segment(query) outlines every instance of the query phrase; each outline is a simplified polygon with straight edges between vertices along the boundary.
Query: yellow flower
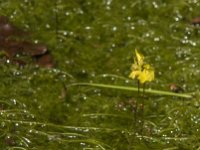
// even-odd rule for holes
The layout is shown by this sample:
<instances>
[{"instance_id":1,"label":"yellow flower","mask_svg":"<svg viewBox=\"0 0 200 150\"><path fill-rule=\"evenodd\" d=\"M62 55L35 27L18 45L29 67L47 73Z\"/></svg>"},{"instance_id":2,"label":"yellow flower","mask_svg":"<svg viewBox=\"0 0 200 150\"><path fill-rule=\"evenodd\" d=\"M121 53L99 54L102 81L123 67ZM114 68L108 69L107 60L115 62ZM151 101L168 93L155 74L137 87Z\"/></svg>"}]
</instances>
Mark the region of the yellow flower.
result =
<instances>
[{"instance_id":1,"label":"yellow flower","mask_svg":"<svg viewBox=\"0 0 200 150\"><path fill-rule=\"evenodd\" d=\"M136 50L135 49L136 56L136 60L135 60L133 65L132 63L131 70L132 70L129 76L129 77L133 79L137 79L139 80L141 84L143 84L148 81L151 82L153 79L154 81L154 69L148 64L144 64L144 56L141 54Z\"/></svg>"}]
</instances>

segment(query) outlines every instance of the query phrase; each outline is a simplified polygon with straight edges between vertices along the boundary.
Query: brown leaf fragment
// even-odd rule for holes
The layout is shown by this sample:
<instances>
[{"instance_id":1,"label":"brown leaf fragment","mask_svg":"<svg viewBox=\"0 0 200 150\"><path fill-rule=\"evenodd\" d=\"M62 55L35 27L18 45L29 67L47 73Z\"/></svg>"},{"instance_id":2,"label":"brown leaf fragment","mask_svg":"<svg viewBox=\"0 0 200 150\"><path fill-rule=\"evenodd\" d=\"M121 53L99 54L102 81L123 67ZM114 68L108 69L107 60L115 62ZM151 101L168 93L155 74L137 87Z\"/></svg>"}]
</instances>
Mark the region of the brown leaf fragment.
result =
<instances>
[{"instance_id":1,"label":"brown leaf fragment","mask_svg":"<svg viewBox=\"0 0 200 150\"><path fill-rule=\"evenodd\" d=\"M191 22L193 25L200 25L200 17L196 17L192 19Z\"/></svg>"},{"instance_id":2,"label":"brown leaf fragment","mask_svg":"<svg viewBox=\"0 0 200 150\"><path fill-rule=\"evenodd\" d=\"M18 28L10 22L8 18L4 16L0 16L0 37L1 39L6 38L10 36L18 36L20 37L26 35L28 34L24 31Z\"/></svg>"},{"instance_id":3,"label":"brown leaf fragment","mask_svg":"<svg viewBox=\"0 0 200 150\"><path fill-rule=\"evenodd\" d=\"M50 68L54 67L54 64L53 59L50 53L48 52L42 55L37 56L35 57L36 61L36 65L37 64L42 67L45 67Z\"/></svg>"}]
</instances>

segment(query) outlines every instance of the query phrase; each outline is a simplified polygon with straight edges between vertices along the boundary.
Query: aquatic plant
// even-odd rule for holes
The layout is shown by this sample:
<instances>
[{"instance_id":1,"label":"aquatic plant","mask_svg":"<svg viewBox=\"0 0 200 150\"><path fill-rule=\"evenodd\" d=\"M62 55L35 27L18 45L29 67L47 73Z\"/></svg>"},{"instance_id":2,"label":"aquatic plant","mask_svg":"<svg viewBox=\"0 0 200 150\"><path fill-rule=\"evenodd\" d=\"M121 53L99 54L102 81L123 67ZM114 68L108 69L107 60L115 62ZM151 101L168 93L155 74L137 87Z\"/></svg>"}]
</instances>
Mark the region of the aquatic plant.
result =
<instances>
[{"instance_id":1,"label":"aquatic plant","mask_svg":"<svg viewBox=\"0 0 200 150\"><path fill-rule=\"evenodd\" d=\"M142 114L140 115L142 116L141 123L141 131L143 130L144 116L144 102L145 96L144 98L145 90L145 83L148 82L152 82L150 81L154 80L154 69L148 64L144 62L144 56L140 53L139 53L137 49L135 50L136 58L134 58L134 63L133 63L131 68L131 72L129 76L129 77L133 79L137 79L138 81L138 98L142 99L141 102L142 103L141 106L142 106L141 109ZM134 121L135 129L137 126L137 119L139 115L138 112L138 102L137 100L135 106L133 110L134 110L134 114L135 122ZM141 98L140 96L140 83L143 87L143 91L142 94L143 94Z\"/></svg>"},{"instance_id":2,"label":"aquatic plant","mask_svg":"<svg viewBox=\"0 0 200 150\"><path fill-rule=\"evenodd\" d=\"M11 0L9 1L1 1L0 14L4 16L9 16L9 20L20 29L32 32L31 37L23 37L25 41L44 43L56 62L56 67L48 69L35 67L33 63L29 63L22 69L9 62L4 61L5 51L0 54L0 75L1 79L0 94L0 149L19 149L23 150L28 149L107 149L161 149L165 150L174 149L199 149L200 132L199 127L200 99L199 90L199 41L199 27L194 21L190 22L191 18L197 17L200 9L200 2L194 0L178 1L169 0L164 2L152 0L146 1L117 1L107 0L99 1L89 0L85 1L63 0L56 1L38 0ZM145 89L145 105L143 131L135 130L133 112L136 100L141 103L142 98L138 96L137 80L128 78L132 61L132 55L129 51L135 49L136 45L145 55L146 61L154 66L156 73L155 81L150 83ZM174 83L181 86L184 90L179 93L170 92L169 83ZM141 108L139 104L138 119L141 119ZM23 56L22 60L33 57Z\"/></svg>"}]
</instances>

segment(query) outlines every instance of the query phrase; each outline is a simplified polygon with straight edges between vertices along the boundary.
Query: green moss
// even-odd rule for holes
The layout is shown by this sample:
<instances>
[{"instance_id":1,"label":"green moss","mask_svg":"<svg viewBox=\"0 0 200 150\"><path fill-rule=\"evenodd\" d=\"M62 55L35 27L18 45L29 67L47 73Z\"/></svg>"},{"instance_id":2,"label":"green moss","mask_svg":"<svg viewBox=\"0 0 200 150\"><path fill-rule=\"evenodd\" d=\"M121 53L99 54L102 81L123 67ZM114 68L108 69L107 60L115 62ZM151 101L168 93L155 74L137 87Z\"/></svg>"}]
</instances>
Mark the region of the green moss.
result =
<instances>
[{"instance_id":1,"label":"green moss","mask_svg":"<svg viewBox=\"0 0 200 150\"><path fill-rule=\"evenodd\" d=\"M199 14L200 3L190 0L181 1L163 0L136 1L104 0L100 1L92 0L67 1L63 0L56 1L36 0L24 1L18 0L0 1L0 14L8 16L12 22L20 28L31 32L31 35L23 38L32 41L36 40L47 45L57 64L54 69L39 68L32 65L28 65L22 68L4 62L1 56L0 61L0 86L0 148L5 149L81 149L85 148L104 149L199 149L200 132L199 127L200 120L199 115L199 57L200 53L199 48L199 27L195 27L190 24L190 20ZM70 84L78 82L90 82L130 86L137 86L136 82L128 79L132 59L132 53L137 47L146 57L149 63L155 65L156 80L147 87L162 90L168 90L169 83L176 83L182 86L186 93L193 92L197 94L191 99L187 100L179 98L146 94L144 105L144 125L142 131L140 120L142 120L141 110L139 110L136 123L134 117L134 106L128 103L136 101L141 104L137 94L126 91L119 91L112 89L100 89L96 87L78 86L66 88Z\"/></svg>"}]
</instances>

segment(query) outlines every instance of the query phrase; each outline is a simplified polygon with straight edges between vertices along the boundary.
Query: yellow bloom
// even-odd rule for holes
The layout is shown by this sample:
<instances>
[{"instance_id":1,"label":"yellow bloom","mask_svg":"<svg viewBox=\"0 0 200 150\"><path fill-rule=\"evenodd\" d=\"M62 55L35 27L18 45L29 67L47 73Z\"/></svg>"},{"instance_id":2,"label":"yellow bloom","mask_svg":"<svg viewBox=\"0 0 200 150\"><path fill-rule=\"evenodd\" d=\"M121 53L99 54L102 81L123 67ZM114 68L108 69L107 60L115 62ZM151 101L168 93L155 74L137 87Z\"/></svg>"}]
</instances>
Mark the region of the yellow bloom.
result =
<instances>
[{"instance_id":1,"label":"yellow bloom","mask_svg":"<svg viewBox=\"0 0 200 150\"><path fill-rule=\"evenodd\" d=\"M148 64L144 64L144 56L141 54L136 50L135 49L136 57L136 62L135 60L133 65L132 63L131 70L132 70L129 76L129 77L133 79L137 79L139 80L141 84L143 84L148 81L151 82L153 79L154 81L154 69Z\"/></svg>"}]
</instances>

